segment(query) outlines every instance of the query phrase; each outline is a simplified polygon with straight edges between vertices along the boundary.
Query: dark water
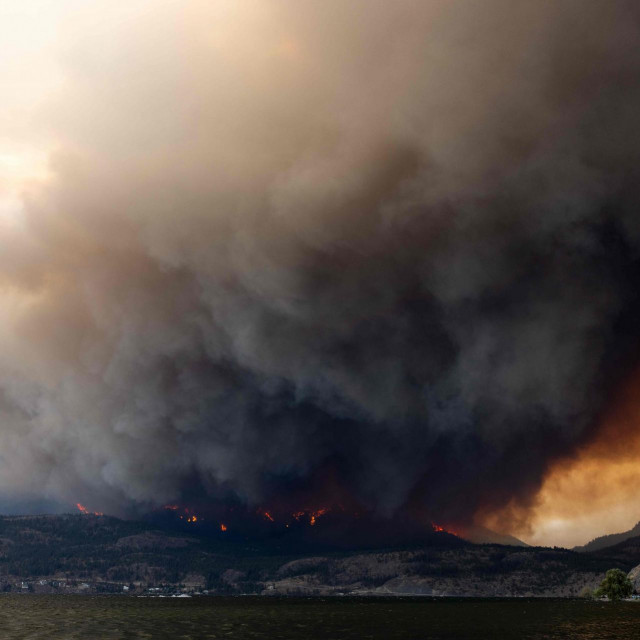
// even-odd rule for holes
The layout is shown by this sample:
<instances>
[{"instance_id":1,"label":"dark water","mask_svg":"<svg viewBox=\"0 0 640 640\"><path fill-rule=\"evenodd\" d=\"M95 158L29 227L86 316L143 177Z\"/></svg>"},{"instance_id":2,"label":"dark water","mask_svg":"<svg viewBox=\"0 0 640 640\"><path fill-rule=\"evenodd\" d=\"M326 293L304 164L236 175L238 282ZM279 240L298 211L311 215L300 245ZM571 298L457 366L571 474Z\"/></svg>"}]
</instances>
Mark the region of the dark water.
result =
<instances>
[{"instance_id":1,"label":"dark water","mask_svg":"<svg viewBox=\"0 0 640 640\"><path fill-rule=\"evenodd\" d=\"M0 638L85 639L136 639L143 638L172 639L229 638L245 640L256 638L283 639L434 639L495 640L560 638L587 640L640 638L640 602L615 604L564 600L513 600L331 599L213 598L174 599L157 599L121 597L2 595L0 599Z\"/></svg>"}]
</instances>

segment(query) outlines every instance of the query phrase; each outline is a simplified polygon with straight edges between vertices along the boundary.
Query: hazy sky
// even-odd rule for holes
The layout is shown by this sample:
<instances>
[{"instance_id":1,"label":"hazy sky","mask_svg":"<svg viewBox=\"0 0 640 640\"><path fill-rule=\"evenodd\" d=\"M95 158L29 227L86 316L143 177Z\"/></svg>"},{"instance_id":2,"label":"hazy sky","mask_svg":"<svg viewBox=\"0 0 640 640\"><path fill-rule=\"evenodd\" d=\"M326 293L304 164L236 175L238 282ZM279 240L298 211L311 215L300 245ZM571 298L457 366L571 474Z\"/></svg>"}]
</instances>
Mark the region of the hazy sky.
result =
<instances>
[{"instance_id":1,"label":"hazy sky","mask_svg":"<svg viewBox=\"0 0 640 640\"><path fill-rule=\"evenodd\" d=\"M306 490L314 501L332 500L325 478L380 515L409 507L451 524L487 523L536 543L571 545L630 527L640 519L635 357L640 335L635 323L640 226L637 222L639 11L630 1L483 1L107 0L3 0L0 6L0 480L4 510L56 508L79 501L103 512L130 513L185 498L195 486L214 500L232 494L251 504L290 499Z\"/></svg>"}]
</instances>

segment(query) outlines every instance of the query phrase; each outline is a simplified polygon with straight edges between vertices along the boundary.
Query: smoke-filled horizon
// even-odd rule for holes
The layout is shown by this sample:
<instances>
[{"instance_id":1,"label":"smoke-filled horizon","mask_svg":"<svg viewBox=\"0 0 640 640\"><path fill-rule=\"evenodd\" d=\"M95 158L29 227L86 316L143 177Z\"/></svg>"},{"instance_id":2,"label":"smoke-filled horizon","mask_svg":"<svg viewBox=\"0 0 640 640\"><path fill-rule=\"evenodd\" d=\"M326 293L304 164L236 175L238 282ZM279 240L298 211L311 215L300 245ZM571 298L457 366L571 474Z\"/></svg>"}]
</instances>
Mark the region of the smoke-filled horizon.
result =
<instances>
[{"instance_id":1,"label":"smoke-filled horizon","mask_svg":"<svg viewBox=\"0 0 640 640\"><path fill-rule=\"evenodd\" d=\"M214 501L232 498L251 505L350 498L381 515L415 509L438 521L467 525L493 517L504 530L527 531L549 471L569 463L599 432L616 393L637 364L640 225L638 218L640 10L634 1L441 1L217 2L45 3L33 1L33 8L56 12L38 56L20 58L6 115L0 121L6 156L47 158L31 171L3 174L0 238L0 483L5 502L46 499L114 513L131 513L184 499L195 492ZM30 84L25 79L30 63L41 72Z\"/></svg>"}]
</instances>

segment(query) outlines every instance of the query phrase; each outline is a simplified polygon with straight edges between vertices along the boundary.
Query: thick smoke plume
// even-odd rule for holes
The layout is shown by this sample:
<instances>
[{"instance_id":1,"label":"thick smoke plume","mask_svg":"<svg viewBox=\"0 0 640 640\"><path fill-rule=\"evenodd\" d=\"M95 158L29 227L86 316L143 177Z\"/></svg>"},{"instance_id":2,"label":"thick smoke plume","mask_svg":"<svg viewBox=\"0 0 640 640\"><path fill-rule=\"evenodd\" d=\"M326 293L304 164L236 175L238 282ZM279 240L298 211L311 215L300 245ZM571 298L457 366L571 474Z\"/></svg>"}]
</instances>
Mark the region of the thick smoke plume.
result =
<instances>
[{"instance_id":1,"label":"thick smoke plume","mask_svg":"<svg viewBox=\"0 0 640 640\"><path fill-rule=\"evenodd\" d=\"M56 142L49 180L26 191L23 218L1 229L0 394L0 484L7 497L42 496L115 513L161 505L199 492L217 501L232 496L253 505L282 501L332 502L343 493L383 515L409 506L448 523L468 523L480 513L529 503L551 465L590 439L611 391L634 365L638 336L640 133L640 9L636 1L364 1L275 1L90 3L70 11L58 52L63 78L39 113L37 127Z\"/></svg>"}]
</instances>

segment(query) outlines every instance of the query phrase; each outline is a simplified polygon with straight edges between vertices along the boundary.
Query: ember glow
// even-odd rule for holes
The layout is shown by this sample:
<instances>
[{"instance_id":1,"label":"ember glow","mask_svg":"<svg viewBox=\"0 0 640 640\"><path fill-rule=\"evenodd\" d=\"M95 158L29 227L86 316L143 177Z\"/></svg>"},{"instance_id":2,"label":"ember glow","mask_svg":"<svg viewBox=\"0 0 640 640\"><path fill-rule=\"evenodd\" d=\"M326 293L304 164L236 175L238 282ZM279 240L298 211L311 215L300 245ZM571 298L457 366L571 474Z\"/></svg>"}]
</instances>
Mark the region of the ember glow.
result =
<instances>
[{"instance_id":1,"label":"ember glow","mask_svg":"<svg viewBox=\"0 0 640 640\"><path fill-rule=\"evenodd\" d=\"M316 524L318 518L324 515L331 510L328 508L322 508L320 509L312 510L310 509L300 510L293 513L291 515L293 519L299 522L302 521L308 522L308 524L312 526ZM341 511L345 511L342 508Z\"/></svg>"},{"instance_id":2,"label":"ember glow","mask_svg":"<svg viewBox=\"0 0 640 640\"><path fill-rule=\"evenodd\" d=\"M83 514L88 515L103 516L105 514L101 512L95 512L91 511L85 507L85 506L80 503L76 503L76 506L79 511Z\"/></svg>"},{"instance_id":3,"label":"ember glow","mask_svg":"<svg viewBox=\"0 0 640 640\"><path fill-rule=\"evenodd\" d=\"M260 508L255 512L271 523L280 523L288 526L293 521L303 523L307 523L312 526L316 524L318 518L333 510L328 507L316 509L304 509L295 511L290 514L282 513L274 516L271 511L264 510ZM339 507L334 508L344 514L344 507Z\"/></svg>"},{"instance_id":4,"label":"ember glow","mask_svg":"<svg viewBox=\"0 0 640 640\"><path fill-rule=\"evenodd\" d=\"M174 0L4 0L0 5L0 297L0 511L43 501L62 512L79 497L100 511L131 517L158 512L197 527L227 523L235 536L240 511L259 530L313 526L313 537L334 517L411 521L431 533L430 521L454 524L456 530L485 525L541 543L578 542L640 520L631 452L639 451L634 427L616 428L621 401L635 421L636 399L620 400L640 368L640 230L636 192L640 191L639 76L640 8L635 0L536 2L437 0L344 0L258 2Z\"/></svg>"},{"instance_id":5,"label":"ember glow","mask_svg":"<svg viewBox=\"0 0 640 640\"><path fill-rule=\"evenodd\" d=\"M458 536L461 535L457 533L440 525L434 524L436 523L431 523L434 532L440 532L449 533L449 534Z\"/></svg>"},{"instance_id":6,"label":"ember glow","mask_svg":"<svg viewBox=\"0 0 640 640\"><path fill-rule=\"evenodd\" d=\"M314 525L316 524L318 518L327 513L328 509L321 509L314 511L310 512L309 517L309 524L313 526Z\"/></svg>"},{"instance_id":7,"label":"ember glow","mask_svg":"<svg viewBox=\"0 0 640 640\"><path fill-rule=\"evenodd\" d=\"M194 513L192 508L186 507L182 507L178 505L174 504L162 505L163 510L171 512L175 512L178 518L190 524L193 524L203 520L202 518Z\"/></svg>"}]
</instances>

